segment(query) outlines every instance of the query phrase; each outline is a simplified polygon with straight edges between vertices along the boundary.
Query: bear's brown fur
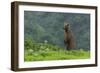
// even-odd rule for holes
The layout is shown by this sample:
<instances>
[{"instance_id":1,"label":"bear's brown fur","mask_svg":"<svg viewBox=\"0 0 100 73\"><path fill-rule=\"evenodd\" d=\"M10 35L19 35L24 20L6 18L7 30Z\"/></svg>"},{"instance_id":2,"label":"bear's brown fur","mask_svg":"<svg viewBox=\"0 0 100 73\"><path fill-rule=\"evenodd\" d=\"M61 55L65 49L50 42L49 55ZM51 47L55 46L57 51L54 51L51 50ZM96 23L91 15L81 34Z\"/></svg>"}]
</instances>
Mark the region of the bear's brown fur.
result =
<instances>
[{"instance_id":1,"label":"bear's brown fur","mask_svg":"<svg viewBox=\"0 0 100 73\"><path fill-rule=\"evenodd\" d=\"M64 42L67 50L75 49L75 42L73 34L71 30L70 29L70 25L68 23L64 22Z\"/></svg>"}]
</instances>

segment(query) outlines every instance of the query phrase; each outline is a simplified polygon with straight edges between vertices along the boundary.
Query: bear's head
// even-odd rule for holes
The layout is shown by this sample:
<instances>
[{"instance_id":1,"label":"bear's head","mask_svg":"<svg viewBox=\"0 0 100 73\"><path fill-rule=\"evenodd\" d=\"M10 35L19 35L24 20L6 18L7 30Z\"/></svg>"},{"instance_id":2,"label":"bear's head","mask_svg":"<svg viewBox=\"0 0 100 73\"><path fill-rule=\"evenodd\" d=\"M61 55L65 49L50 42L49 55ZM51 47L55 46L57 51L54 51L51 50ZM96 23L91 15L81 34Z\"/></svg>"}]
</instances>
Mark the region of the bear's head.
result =
<instances>
[{"instance_id":1,"label":"bear's head","mask_svg":"<svg viewBox=\"0 0 100 73\"><path fill-rule=\"evenodd\" d=\"M65 22L64 23L64 30L67 31L69 30L70 26L70 24Z\"/></svg>"}]
</instances>

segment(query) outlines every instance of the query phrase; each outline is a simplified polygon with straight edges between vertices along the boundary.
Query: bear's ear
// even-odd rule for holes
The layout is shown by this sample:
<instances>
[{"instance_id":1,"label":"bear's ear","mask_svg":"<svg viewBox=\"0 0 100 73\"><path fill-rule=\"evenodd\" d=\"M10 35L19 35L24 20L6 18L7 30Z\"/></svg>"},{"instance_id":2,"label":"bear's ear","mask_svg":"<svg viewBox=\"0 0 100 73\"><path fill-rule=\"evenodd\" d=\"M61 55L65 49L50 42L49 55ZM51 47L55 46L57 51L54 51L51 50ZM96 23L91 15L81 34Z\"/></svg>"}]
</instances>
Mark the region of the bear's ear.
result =
<instances>
[{"instance_id":1,"label":"bear's ear","mask_svg":"<svg viewBox=\"0 0 100 73\"><path fill-rule=\"evenodd\" d=\"M65 21L64 24L65 26L69 25L69 23Z\"/></svg>"},{"instance_id":2,"label":"bear's ear","mask_svg":"<svg viewBox=\"0 0 100 73\"><path fill-rule=\"evenodd\" d=\"M69 23L65 24L68 26L69 26Z\"/></svg>"},{"instance_id":3,"label":"bear's ear","mask_svg":"<svg viewBox=\"0 0 100 73\"><path fill-rule=\"evenodd\" d=\"M66 26L69 27L70 27L70 24L68 22Z\"/></svg>"},{"instance_id":4,"label":"bear's ear","mask_svg":"<svg viewBox=\"0 0 100 73\"><path fill-rule=\"evenodd\" d=\"M68 24L67 27L70 27L70 24Z\"/></svg>"}]
</instances>

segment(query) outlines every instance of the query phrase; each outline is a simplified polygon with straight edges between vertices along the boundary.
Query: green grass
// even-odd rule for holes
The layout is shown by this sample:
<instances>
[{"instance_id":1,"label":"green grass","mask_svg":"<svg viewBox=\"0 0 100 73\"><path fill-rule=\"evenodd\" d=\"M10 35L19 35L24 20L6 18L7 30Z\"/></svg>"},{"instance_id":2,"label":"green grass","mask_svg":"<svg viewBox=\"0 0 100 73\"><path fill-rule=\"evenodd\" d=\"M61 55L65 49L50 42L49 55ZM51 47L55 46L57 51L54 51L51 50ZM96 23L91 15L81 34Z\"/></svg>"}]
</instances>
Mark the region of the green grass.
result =
<instances>
[{"instance_id":1,"label":"green grass","mask_svg":"<svg viewBox=\"0 0 100 73\"><path fill-rule=\"evenodd\" d=\"M38 61L53 60L63 60L78 59L86 59L90 58L90 52L88 51L82 50L84 49L74 50L69 50L71 51L64 50L64 49L57 46L45 43L33 43L33 45L30 49L28 45L28 48L25 48L24 59L24 61Z\"/></svg>"}]
</instances>

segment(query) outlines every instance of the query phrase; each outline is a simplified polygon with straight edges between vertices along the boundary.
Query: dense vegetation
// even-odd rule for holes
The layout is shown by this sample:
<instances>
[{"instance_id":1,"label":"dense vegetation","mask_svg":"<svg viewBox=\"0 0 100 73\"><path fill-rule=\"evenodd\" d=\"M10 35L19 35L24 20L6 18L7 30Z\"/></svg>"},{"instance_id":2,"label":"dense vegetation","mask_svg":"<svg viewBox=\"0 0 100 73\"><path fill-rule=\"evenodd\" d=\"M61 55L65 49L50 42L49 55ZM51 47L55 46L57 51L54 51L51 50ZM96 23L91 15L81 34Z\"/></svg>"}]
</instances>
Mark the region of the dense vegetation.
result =
<instances>
[{"instance_id":1,"label":"dense vegetation","mask_svg":"<svg viewBox=\"0 0 100 73\"><path fill-rule=\"evenodd\" d=\"M25 38L25 50L24 57L25 55L24 60L27 61L33 61L48 60L57 60L72 59L85 59L90 58L90 52L88 51L86 51L82 49L76 50L72 50L68 51L63 49L63 48L56 46L58 45L52 45L47 43L49 42L45 41L43 42L45 43L39 43L33 42L31 38L27 38L26 40Z\"/></svg>"},{"instance_id":2,"label":"dense vegetation","mask_svg":"<svg viewBox=\"0 0 100 73\"><path fill-rule=\"evenodd\" d=\"M24 54L25 61L44 60L48 60L65 59L74 59L89 58L90 41L90 15L88 14L71 13L67 13L53 12L46 12L30 11L24 11L24 42L25 52L25 56ZM67 51L63 48L65 48L64 41L64 31L63 29L64 25L64 21L68 21L66 22L70 23L71 29L73 31L76 43L76 47L77 46L75 50Z\"/></svg>"},{"instance_id":3,"label":"dense vegetation","mask_svg":"<svg viewBox=\"0 0 100 73\"><path fill-rule=\"evenodd\" d=\"M89 51L79 50L75 51L77 50L65 51L66 50L60 51L54 51L40 52L31 52L30 54L30 50L26 50L25 52L25 56L24 60L27 61L38 61L51 60L64 60L77 59L86 59L90 58L90 54Z\"/></svg>"},{"instance_id":4,"label":"dense vegetation","mask_svg":"<svg viewBox=\"0 0 100 73\"><path fill-rule=\"evenodd\" d=\"M82 50L84 49L76 50L69 50L71 51L64 50L64 49L59 47L55 45L48 44L47 42L41 43L32 42L32 41L28 39L26 40L25 41L25 51L24 55L25 53L24 57L25 55L24 60L27 61L37 61L52 60L62 60L69 59L67 60L72 59L85 59L90 58L90 52L88 51Z\"/></svg>"}]
</instances>

